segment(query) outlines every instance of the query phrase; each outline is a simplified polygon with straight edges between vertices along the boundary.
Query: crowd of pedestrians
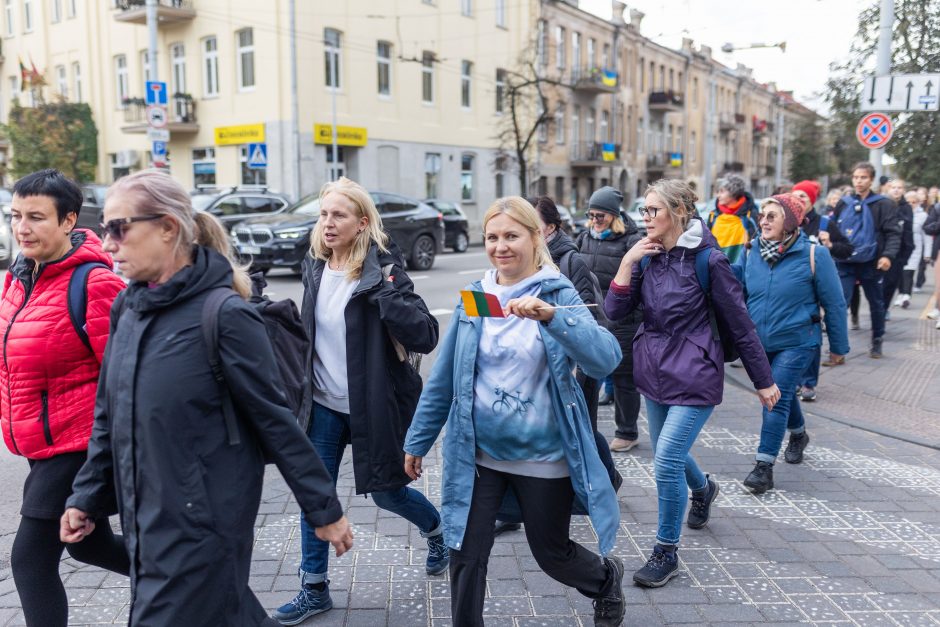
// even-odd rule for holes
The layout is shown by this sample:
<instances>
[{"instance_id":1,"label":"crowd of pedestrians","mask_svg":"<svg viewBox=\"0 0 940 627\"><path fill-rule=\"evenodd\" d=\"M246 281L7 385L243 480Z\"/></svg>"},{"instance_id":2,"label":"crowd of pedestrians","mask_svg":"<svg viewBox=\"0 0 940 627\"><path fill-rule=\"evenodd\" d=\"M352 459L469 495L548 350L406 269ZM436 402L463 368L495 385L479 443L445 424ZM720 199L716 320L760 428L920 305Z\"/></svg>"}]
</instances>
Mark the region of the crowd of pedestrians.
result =
<instances>
[{"instance_id":1,"label":"crowd of pedestrians","mask_svg":"<svg viewBox=\"0 0 940 627\"><path fill-rule=\"evenodd\" d=\"M872 317L868 356L881 359L890 306L907 308L931 271L939 280L940 206L935 189L907 189L903 180L882 181L876 194L874 167L858 163L849 189L823 192L816 181L804 181L758 202L737 174L721 179L712 207L700 216L694 187L680 180L660 180L647 187L641 212L645 234L622 210L622 192L605 186L590 195L587 231L572 241L551 198L501 197L483 217L484 246L492 267L464 289L487 293L487 312L458 301L445 336L415 288L368 192L346 177L321 188L319 216L303 266L303 300L298 322L297 395L284 387L282 347L251 297L251 278L233 258L229 238L215 217L193 210L188 193L165 172L144 171L122 178L108 190L100 237L76 226L82 199L80 189L54 169L27 175L14 186L11 224L21 251L6 277L0 308L3 359L0 369L0 425L7 448L30 463L11 562L27 625L66 626L69 606L57 569L62 553L131 578L130 625L295 625L330 609L329 550L341 556L355 541L335 488L345 449L350 447L356 492L412 523L427 541L426 573L434 577L449 572L453 625L482 625L489 556L497 533L521 528L540 569L593 601L595 626L616 626L624 621L624 562L616 553L621 478L610 455L630 453L639 443L642 394L653 456L658 505L655 544L631 577L636 586L661 587L678 573L682 527L705 528L721 486L690 455L699 433L722 401L726 362L739 361L753 384L762 419L754 466L742 484L757 495L774 488L774 466L789 432L783 460L799 464L811 440L800 403L816 400L820 369L845 363L851 303L863 291ZM301 506L299 592L269 617L249 587L250 562L265 463L275 464ZM408 484L422 477L425 457L443 431L440 508ZM597 430L597 408L606 378L611 377L616 433L609 444ZM571 516L587 515L596 534L598 555L570 538ZM419 355L439 351L424 385L417 369ZM123 534L113 534L107 517L118 514Z\"/></svg>"}]
</instances>

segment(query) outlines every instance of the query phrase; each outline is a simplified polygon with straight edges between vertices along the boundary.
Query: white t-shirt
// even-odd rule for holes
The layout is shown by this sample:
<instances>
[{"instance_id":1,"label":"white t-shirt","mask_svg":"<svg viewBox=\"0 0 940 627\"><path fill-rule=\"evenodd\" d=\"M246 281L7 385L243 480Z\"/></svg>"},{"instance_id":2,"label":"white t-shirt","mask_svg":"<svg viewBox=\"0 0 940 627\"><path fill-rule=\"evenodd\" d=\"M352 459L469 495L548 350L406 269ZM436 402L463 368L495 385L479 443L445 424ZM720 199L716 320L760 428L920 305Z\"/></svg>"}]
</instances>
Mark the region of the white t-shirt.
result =
<instances>
[{"instance_id":1,"label":"white t-shirt","mask_svg":"<svg viewBox=\"0 0 940 627\"><path fill-rule=\"evenodd\" d=\"M313 364L313 399L318 403L335 411L346 414L350 412L347 366L345 309L360 280L348 280L345 271L333 271L325 264L319 287L315 309L315 334Z\"/></svg>"}]
</instances>

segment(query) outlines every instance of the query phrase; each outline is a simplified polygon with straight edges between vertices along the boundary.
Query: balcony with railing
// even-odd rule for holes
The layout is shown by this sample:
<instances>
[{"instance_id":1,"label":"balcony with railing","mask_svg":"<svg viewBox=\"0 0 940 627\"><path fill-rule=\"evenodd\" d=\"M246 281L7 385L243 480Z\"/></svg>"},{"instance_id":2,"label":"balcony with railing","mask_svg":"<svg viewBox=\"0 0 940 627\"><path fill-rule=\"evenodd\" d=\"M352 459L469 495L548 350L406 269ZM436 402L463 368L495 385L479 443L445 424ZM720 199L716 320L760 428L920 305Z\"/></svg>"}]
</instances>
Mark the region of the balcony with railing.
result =
<instances>
[{"instance_id":1,"label":"balcony with railing","mask_svg":"<svg viewBox=\"0 0 940 627\"><path fill-rule=\"evenodd\" d=\"M681 111L684 107L684 98L682 93L671 90L665 91L654 91L649 94L648 101L649 110L652 112L661 112L665 113Z\"/></svg>"},{"instance_id":2,"label":"balcony with railing","mask_svg":"<svg viewBox=\"0 0 940 627\"><path fill-rule=\"evenodd\" d=\"M603 69L596 67L589 67L587 68L576 68L572 70L572 88L586 93L616 93L618 88L618 76L615 70Z\"/></svg>"},{"instance_id":3,"label":"balcony with railing","mask_svg":"<svg viewBox=\"0 0 940 627\"><path fill-rule=\"evenodd\" d=\"M176 93L169 100L169 104L167 108L168 119L165 128L172 133L192 134L198 132L200 128L195 113L195 102L190 94ZM124 125L121 130L126 133L146 133L148 128L147 107L146 101L142 98L125 98L123 102Z\"/></svg>"},{"instance_id":4,"label":"balcony with railing","mask_svg":"<svg viewBox=\"0 0 940 627\"><path fill-rule=\"evenodd\" d=\"M667 152L658 152L647 154L646 161L647 171L651 173L673 174L678 173L682 166L683 160L683 153L665 151Z\"/></svg>"},{"instance_id":5,"label":"balcony with railing","mask_svg":"<svg viewBox=\"0 0 940 627\"><path fill-rule=\"evenodd\" d=\"M593 142L577 142L571 146L571 167L598 167L608 165L613 165L620 160L620 145L607 143Z\"/></svg>"},{"instance_id":6,"label":"balcony with railing","mask_svg":"<svg viewBox=\"0 0 940 627\"><path fill-rule=\"evenodd\" d=\"M740 173L744 171L745 166L743 162L724 162L723 167L723 172L735 172Z\"/></svg>"},{"instance_id":7,"label":"balcony with railing","mask_svg":"<svg viewBox=\"0 0 940 627\"><path fill-rule=\"evenodd\" d=\"M193 20L196 16L196 12L193 6L193 0L157 0L156 5L158 26L170 25ZM118 10L115 14L115 21L146 25L146 0L118 0L117 6Z\"/></svg>"},{"instance_id":8,"label":"balcony with railing","mask_svg":"<svg viewBox=\"0 0 940 627\"><path fill-rule=\"evenodd\" d=\"M752 124L753 137L757 140L774 132L775 126L773 122L765 119L760 119L755 116L753 117Z\"/></svg>"},{"instance_id":9,"label":"balcony with railing","mask_svg":"<svg viewBox=\"0 0 940 627\"><path fill-rule=\"evenodd\" d=\"M728 132L732 130L736 130L744 125L746 121L746 117L744 114L727 112L722 112L719 117L719 128L720 132Z\"/></svg>"}]
</instances>

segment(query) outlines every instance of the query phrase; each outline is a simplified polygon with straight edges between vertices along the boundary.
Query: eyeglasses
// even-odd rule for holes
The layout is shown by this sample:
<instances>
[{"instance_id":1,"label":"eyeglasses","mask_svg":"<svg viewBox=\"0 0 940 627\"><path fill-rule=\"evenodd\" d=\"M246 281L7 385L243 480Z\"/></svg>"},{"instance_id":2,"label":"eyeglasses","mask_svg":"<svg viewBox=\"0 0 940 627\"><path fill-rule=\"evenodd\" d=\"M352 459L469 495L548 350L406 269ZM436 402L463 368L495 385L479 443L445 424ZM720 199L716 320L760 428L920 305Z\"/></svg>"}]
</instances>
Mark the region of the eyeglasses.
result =
<instances>
[{"instance_id":1,"label":"eyeglasses","mask_svg":"<svg viewBox=\"0 0 940 627\"><path fill-rule=\"evenodd\" d=\"M105 223L99 224L99 227L104 237L110 237L113 242L120 244L123 240L130 225L137 222L154 221L162 218L164 215L152 215L150 216L144 216L120 218L111 220Z\"/></svg>"},{"instance_id":2,"label":"eyeglasses","mask_svg":"<svg viewBox=\"0 0 940 627\"><path fill-rule=\"evenodd\" d=\"M610 214L601 212L587 212L587 217L592 220L602 220L606 218Z\"/></svg>"},{"instance_id":3,"label":"eyeglasses","mask_svg":"<svg viewBox=\"0 0 940 627\"><path fill-rule=\"evenodd\" d=\"M774 222L778 218L778 214L774 212L770 213L760 213L758 217L758 221Z\"/></svg>"},{"instance_id":4,"label":"eyeglasses","mask_svg":"<svg viewBox=\"0 0 940 627\"><path fill-rule=\"evenodd\" d=\"M643 205L638 211L643 215L649 215L650 218L655 218L660 210L660 208L652 205Z\"/></svg>"}]
</instances>

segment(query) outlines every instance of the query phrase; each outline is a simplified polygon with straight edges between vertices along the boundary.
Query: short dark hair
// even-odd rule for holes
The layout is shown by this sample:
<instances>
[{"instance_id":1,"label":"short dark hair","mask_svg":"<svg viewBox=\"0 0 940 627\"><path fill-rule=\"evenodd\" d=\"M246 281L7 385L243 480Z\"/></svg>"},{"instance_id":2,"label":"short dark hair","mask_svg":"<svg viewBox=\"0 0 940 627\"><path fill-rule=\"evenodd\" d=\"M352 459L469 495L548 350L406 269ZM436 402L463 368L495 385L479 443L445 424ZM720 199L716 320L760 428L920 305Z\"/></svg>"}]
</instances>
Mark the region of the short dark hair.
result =
<instances>
[{"instance_id":1,"label":"short dark hair","mask_svg":"<svg viewBox=\"0 0 940 627\"><path fill-rule=\"evenodd\" d=\"M78 184L64 176L61 172L55 169L44 169L26 175L18 180L13 187L13 193L19 197L47 196L53 199L57 210L58 219L60 224L65 220L69 213L75 213L77 217L80 213L83 201L82 192Z\"/></svg>"},{"instance_id":2,"label":"short dark hair","mask_svg":"<svg viewBox=\"0 0 940 627\"><path fill-rule=\"evenodd\" d=\"M547 225L554 225L557 231L562 229L562 222L560 214L552 198L544 196L531 197L526 200L538 211L543 222Z\"/></svg>"},{"instance_id":3,"label":"short dark hair","mask_svg":"<svg viewBox=\"0 0 940 627\"><path fill-rule=\"evenodd\" d=\"M851 171L853 173L857 170L862 169L867 171L870 178L874 179L876 171L874 166L869 162L859 162L854 164Z\"/></svg>"}]
</instances>

